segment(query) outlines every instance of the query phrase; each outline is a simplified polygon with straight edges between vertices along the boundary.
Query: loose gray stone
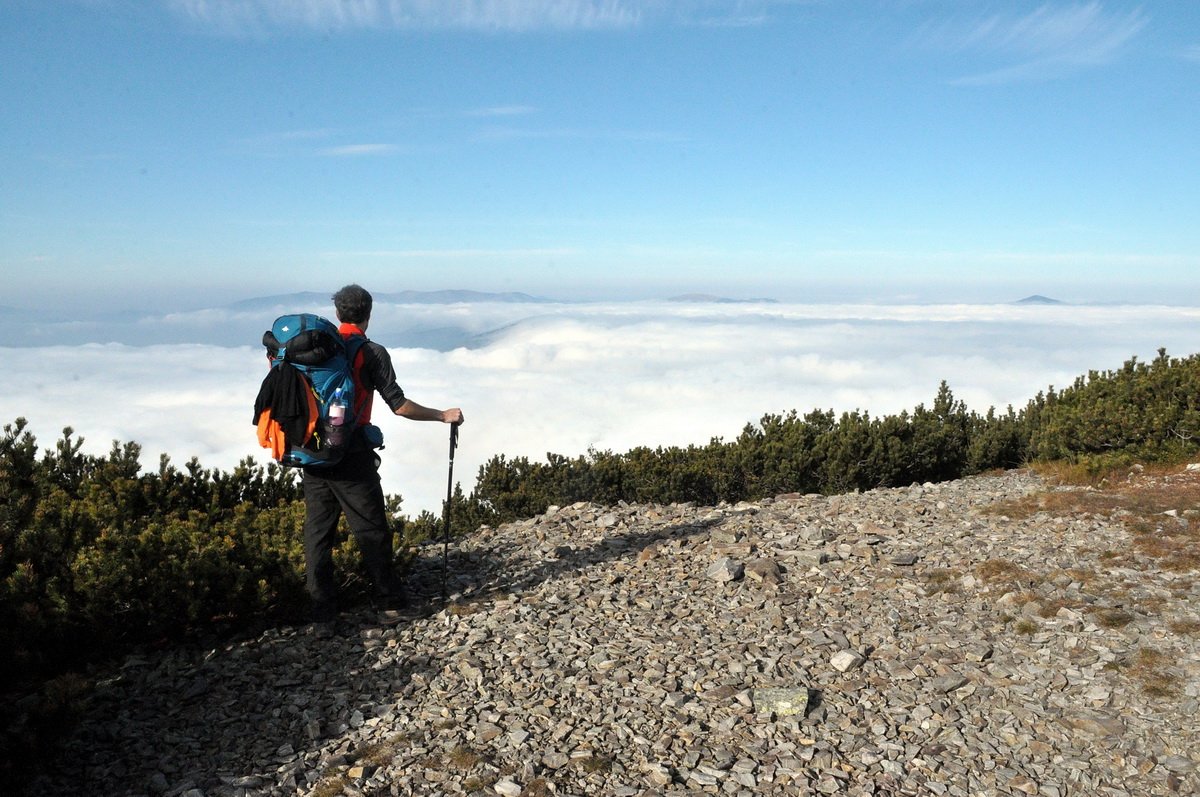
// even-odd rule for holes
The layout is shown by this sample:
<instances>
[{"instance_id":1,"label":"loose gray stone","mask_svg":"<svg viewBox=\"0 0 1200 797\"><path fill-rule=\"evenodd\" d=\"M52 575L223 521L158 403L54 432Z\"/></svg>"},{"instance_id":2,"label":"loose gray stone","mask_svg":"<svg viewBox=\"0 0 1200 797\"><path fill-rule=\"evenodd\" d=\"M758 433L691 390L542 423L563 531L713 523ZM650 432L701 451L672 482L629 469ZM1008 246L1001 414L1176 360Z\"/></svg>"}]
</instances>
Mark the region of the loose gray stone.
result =
<instances>
[{"instance_id":1,"label":"loose gray stone","mask_svg":"<svg viewBox=\"0 0 1200 797\"><path fill-rule=\"evenodd\" d=\"M830 662L833 668L840 672L844 672L861 667L867 659L855 650L840 650L832 656Z\"/></svg>"},{"instance_id":2,"label":"loose gray stone","mask_svg":"<svg viewBox=\"0 0 1200 797\"><path fill-rule=\"evenodd\" d=\"M1196 763L1190 759L1179 755L1173 755L1167 757L1160 762L1163 767L1172 772L1179 774L1190 774L1196 770Z\"/></svg>"},{"instance_id":3,"label":"loose gray stone","mask_svg":"<svg viewBox=\"0 0 1200 797\"><path fill-rule=\"evenodd\" d=\"M706 574L708 578L722 583L734 581L741 579L744 573L744 567L742 563L734 561L728 557L722 557L712 564L708 569Z\"/></svg>"},{"instance_id":4,"label":"loose gray stone","mask_svg":"<svg viewBox=\"0 0 1200 797\"><path fill-rule=\"evenodd\" d=\"M505 797L519 797L523 791L523 787L519 784L509 779L504 779L494 784L493 789L496 793Z\"/></svg>"},{"instance_id":5,"label":"loose gray stone","mask_svg":"<svg viewBox=\"0 0 1200 797\"><path fill-rule=\"evenodd\" d=\"M932 680L932 686L937 692L948 693L958 689L970 682L965 676L957 673L948 673L948 674L937 677Z\"/></svg>"},{"instance_id":6,"label":"loose gray stone","mask_svg":"<svg viewBox=\"0 0 1200 797\"><path fill-rule=\"evenodd\" d=\"M1095 713L1074 713L1061 718L1062 724L1071 730L1080 732L1095 737L1118 736L1123 735L1126 729L1123 721L1118 717Z\"/></svg>"},{"instance_id":7,"label":"loose gray stone","mask_svg":"<svg viewBox=\"0 0 1200 797\"><path fill-rule=\"evenodd\" d=\"M993 647L989 644L985 643L974 643L965 647L964 656L966 660L974 662L981 662L989 660L992 656L994 651Z\"/></svg>"},{"instance_id":8,"label":"loose gray stone","mask_svg":"<svg viewBox=\"0 0 1200 797\"><path fill-rule=\"evenodd\" d=\"M782 553L793 560L796 564L802 567L809 568L818 567L830 561L830 557L828 553L823 550L798 550L796 551L786 551Z\"/></svg>"},{"instance_id":9,"label":"loose gray stone","mask_svg":"<svg viewBox=\"0 0 1200 797\"><path fill-rule=\"evenodd\" d=\"M502 729L491 723L487 722L483 722L476 726L476 738L483 743L489 742L498 737L503 733Z\"/></svg>"},{"instance_id":10,"label":"loose gray stone","mask_svg":"<svg viewBox=\"0 0 1200 797\"><path fill-rule=\"evenodd\" d=\"M557 770L567 766L570 762L570 757L564 753L553 751L545 754L542 759L545 766L553 770Z\"/></svg>"},{"instance_id":11,"label":"loose gray stone","mask_svg":"<svg viewBox=\"0 0 1200 797\"><path fill-rule=\"evenodd\" d=\"M757 582L773 585L777 585L782 581L783 575L779 565L772 559L758 558L745 563L745 576Z\"/></svg>"},{"instance_id":12,"label":"loose gray stone","mask_svg":"<svg viewBox=\"0 0 1200 797\"><path fill-rule=\"evenodd\" d=\"M84 781L92 793L285 797L328 793L430 796L537 793L565 795L786 794L1075 795L1159 797L1198 790L1192 751L1200 748L1200 635L1182 632L1196 619L1195 574L1162 570L1139 550L1122 510L1073 512L1068 495L1044 502L1041 496L1077 488L1049 485L1025 470L952 482L831 496L808 495L729 506L572 504L525 521L480 529L452 543L451 603L440 602L441 556L417 550L408 576L415 611L391 625L366 612L343 614L344 634L319 639L309 627L281 627L205 649L170 648L129 657L93 686L75 729L28 793L74 797ZM1146 693L1148 676L1175 686L1169 697ZM1195 511L1182 504L1170 523L1196 522ZM1114 606L1128 614L1116 628L1105 619ZM1142 472L1137 480L1195 478Z\"/></svg>"},{"instance_id":13,"label":"loose gray stone","mask_svg":"<svg viewBox=\"0 0 1200 797\"><path fill-rule=\"evenodd\" d=\"M650 782L657 786L666 786L673 782L673 775L671 770L666 764L655 762L647 765L646 769Z\"/></svg>"}]
</instances>

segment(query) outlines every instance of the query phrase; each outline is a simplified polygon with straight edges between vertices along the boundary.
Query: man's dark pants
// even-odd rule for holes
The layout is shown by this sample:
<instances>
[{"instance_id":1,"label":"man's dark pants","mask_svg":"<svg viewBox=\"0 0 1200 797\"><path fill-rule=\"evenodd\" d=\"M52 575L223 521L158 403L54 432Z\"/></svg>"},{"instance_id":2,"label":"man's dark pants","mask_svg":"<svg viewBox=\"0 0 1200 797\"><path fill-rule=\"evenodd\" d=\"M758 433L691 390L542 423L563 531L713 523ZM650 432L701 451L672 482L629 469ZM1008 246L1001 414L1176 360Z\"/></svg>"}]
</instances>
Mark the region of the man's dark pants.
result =
<instances>
[{"instance_id":1,"label":"man's dark pants","mask_svg":"<svg viewBox=\"0 0 1200 797\"><path fill-rule=\"evenodd\" d=\"M327 468L306 468L302 479L306 508L304 531L307 589L311 597L314 621L334 620L337 613L337 588L334 578L333 554L339 517L343 512L361 552L364 566L371 581L374 600L379 607L387 607L397 591L393 578L392 533L388 521L378 469L379 457L370 449L350 452L338 465Z\"/></svg>"}]
</instances>

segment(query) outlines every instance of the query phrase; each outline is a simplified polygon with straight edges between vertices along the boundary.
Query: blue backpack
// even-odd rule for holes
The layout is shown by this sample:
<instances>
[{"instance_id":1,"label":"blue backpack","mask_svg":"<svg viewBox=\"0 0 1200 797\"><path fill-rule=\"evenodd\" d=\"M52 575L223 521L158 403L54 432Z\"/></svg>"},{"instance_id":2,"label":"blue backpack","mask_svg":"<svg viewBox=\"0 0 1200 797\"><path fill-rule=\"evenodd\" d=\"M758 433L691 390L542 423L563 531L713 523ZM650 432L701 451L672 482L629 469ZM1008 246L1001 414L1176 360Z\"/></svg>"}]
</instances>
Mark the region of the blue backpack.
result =
<instances>
[{"instance_id":1,"label":"blue backpack","mask_svg":"<svg viewBox=\"0 0 1200 797\"><path fill-rule=\"evenodd\" d=\"M354 415L357 388L353 368L356 355L367 339L358 335L343 340L336 325L321 316L306 313L280 316L262 338L271 366L255 404L255 419L261 445L272 450L273 458L287 466L318 466L335 464L343 458L359 425Z\"/></svg>"}]
</instances>

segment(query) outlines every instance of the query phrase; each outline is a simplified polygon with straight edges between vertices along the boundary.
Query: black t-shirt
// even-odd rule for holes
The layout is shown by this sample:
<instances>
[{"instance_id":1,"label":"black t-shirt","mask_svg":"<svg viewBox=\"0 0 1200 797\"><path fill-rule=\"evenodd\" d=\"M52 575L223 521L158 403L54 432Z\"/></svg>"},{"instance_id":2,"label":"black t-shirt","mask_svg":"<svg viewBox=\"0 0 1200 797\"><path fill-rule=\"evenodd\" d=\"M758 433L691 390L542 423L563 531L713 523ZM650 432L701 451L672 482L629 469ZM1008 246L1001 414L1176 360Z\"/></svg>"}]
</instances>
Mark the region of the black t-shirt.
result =
<instances>
[{"instance_id":1,"label":"black t-shirt","mask_svg":"<svg viewBox=\"0 0 1200 797\"><path fill-rule=\"evenodd\" d=\"M403 405L406 400L405 394L397 383L397 379L389 352L382 345L369 340L362 347L362 364L359 377L364 389L370 392L377 391L393 412Z\"/></svg>"}]
</instances>

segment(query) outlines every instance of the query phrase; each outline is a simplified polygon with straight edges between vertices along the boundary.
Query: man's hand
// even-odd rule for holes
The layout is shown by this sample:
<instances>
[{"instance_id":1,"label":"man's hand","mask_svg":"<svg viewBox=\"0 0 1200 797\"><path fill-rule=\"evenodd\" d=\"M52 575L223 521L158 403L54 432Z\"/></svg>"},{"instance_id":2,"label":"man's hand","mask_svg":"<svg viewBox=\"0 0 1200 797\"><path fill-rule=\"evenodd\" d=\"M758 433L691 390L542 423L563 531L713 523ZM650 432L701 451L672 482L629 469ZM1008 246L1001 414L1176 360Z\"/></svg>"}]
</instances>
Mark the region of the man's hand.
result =
<instances>
[{"instance_id":1,"label":"man's hand","mask_svg":"<svg viewBox=\"0 0 1200 797\"><path fill-rule=\"evenodd\" d=\"M460 408L451 408L446 410L442 411L442 422L458 425L464 424L465 418Z\"/></svg>"}]
</instances>

